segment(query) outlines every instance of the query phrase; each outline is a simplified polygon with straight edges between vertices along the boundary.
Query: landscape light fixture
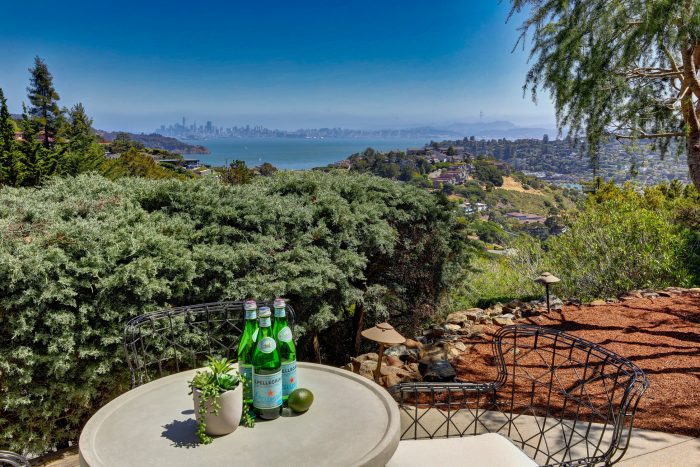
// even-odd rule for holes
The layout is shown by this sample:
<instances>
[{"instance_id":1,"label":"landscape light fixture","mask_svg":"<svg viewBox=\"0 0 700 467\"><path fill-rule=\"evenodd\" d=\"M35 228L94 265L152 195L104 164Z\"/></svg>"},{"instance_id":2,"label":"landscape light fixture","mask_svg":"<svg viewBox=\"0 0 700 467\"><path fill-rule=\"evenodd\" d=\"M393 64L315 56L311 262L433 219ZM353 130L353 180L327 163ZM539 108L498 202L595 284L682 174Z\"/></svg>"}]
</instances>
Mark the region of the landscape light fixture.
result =
<instances>
[{"instance_id":1,"label":"landscape light fixture","mask_svg":"<svg viewBox=\"0 0 700 467\"><path fill-rule=\"evenodd\" d=\"M382 362L385 345L393 345L402 344L407 340L395 330L393 326L386 322L377 325L371 328L363 330L361 333L362 336L368 339L379 343L378 360L374 375L375 382L379 385L380 379Z\"/></svg>"},{"instance_id":2,"label":"landscape light fixture","mask_svg":"<svg viewBox=\"0 0 700 467\"><path fill-rule=\"evenodd\" d=\"M550 313L550 291L549 289L550 285L562 281L557 277L548 272L544 272L534 281L544 285L546 290L546 300L547 312Z\"/></svg>"}]
</instances>

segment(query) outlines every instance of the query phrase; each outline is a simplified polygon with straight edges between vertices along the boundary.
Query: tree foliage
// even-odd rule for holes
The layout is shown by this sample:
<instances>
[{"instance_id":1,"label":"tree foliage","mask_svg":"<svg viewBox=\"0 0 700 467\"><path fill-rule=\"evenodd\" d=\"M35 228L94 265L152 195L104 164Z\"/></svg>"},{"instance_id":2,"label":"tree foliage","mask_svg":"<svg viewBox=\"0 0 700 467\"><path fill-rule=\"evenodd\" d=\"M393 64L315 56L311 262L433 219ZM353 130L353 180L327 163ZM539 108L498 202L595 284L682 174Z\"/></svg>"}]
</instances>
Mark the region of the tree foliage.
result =
<instances>
[{"instance_id":1,"label":"tree foliage","mask_svg":"<svg viewBox=\"0 0 700 467\"><path fill-rule=\"evenodd\" d=\"M685 139L691 178L696 187L700 188L700 82L698 76L700 61L700 2L687 0L513 0L511 15L526 10L528 15L521 28L523 45L531 39L534 62L527 76L525 89L530 89L534 99L540 86L548 91L554 100L559 128L567 128L574 138L585 135L589 156L596 163L599 143L612 134L622 139L651 139L662 151L668 149L669 139Z\"/></svg>"},{"instance_id":2,"label":"tree foliage","mask_svg":"<svg viewBox=\"0 0 700 467\"><path fill-rule=\"evenodd\" d=\"M85 421L102 405L129 387L121 343L124 323L133 316L162 307L250 297L287 296L296 311L299 359L312 356L311 335L319 338L325 361L352 348L352 340L340 341L335 336L352 335L352 311L361 305L366 311L367 326L386 319L405 327L428 318L466 259L460 222L444 200L411 186L364 175L307 172L258 177L248 184L227 186L213 179L153 181L141 178L122 178L114 182L96 175L56 178L40 189L2 187L0 195L0 327L0 443L8 448L38 452L76 440Z\"/></svg>"},{"instance_id":3,"label":"tree foliage","mask_svg":"<svg viewBox=\"0 0 700 467\"><path fill-rule=\"evenodd\" d=\"M39 57L35 57L33 67L29 69L31 76L30 81L30 85L27 89L29 101L31 105L28 111L29 114L40 123L43 133L42 138L44 147L49 148L53 142L61 122L62 113L58 105L59 96L53 85L53 78L45 62Z\"/></svg>"}]
</instances>

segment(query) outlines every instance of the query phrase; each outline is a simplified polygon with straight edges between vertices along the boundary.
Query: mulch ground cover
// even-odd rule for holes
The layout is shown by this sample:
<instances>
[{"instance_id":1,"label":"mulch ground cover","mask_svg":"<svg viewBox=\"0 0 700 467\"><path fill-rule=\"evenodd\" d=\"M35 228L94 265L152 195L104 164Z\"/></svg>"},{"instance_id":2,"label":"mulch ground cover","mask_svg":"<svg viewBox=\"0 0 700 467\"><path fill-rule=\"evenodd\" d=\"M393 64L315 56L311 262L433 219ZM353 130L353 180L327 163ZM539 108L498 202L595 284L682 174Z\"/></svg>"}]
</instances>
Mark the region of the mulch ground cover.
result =
<instances>
[{"instance_id":1,"label":"mulch ground cover","mask_svg":"<svg viewBox=\"0 0 700 467\"><path fill-rule=\"evenodd\" d=\"M557 329L596 343L632 361L643 369L649 381L649 388L642 397L636 415L634 427L698 437L700 433L700 293L687 292L676 297L642 298L599 306L565 306L561 311L535 317L519 319L518 323L539 325ZM496 378L496 370L492 363L491 336L498 328L494 326L487 326L485 341L476 343L471 351L464 354L454 363L459 378L466 381L487 381Z\"/></svg>"}]
</instances>

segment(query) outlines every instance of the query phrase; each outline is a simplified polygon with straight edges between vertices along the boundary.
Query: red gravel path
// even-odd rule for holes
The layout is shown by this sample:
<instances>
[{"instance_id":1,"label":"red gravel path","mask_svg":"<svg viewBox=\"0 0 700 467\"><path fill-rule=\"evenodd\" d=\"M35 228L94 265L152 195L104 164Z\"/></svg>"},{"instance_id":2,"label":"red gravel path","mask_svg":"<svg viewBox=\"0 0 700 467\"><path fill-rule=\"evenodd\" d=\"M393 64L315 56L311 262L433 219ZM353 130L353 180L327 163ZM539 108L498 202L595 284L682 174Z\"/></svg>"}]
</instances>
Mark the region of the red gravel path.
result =
<instances>
[{"instance_id":1,"label":"red gravel path","mask_svg":"<svg viewBox=\"0 0 700 467\"><path fill-rule=\"evenodd\" d=\"M651 385L642 397L634 424L635 427L700 437L700 293L687 293L676 297L651 299L645 298L601 306L565 306L561 312L553 312L548 315L522 319L517 322L545 326L561 330L599 344L631 360L644 370ZM491 362L490 335L486 335L487 342L477 344L473 350L459 358L455 364L460 378L473 381L489 380L495 377L495 369ZM489 326L489 334L496 330L496 326Z\"/></svg>"}]
</instances>

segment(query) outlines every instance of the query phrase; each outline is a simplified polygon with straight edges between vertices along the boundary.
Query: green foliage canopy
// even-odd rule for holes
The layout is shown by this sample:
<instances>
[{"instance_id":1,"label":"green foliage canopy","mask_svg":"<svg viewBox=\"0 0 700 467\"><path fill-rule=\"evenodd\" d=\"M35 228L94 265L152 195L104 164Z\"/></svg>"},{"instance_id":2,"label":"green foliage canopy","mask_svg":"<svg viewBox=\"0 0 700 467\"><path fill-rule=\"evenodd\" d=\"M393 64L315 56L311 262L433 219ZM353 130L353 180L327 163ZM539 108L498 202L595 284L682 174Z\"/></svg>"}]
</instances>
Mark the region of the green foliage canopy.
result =
<instances>
[{"instance_id":1,"label":"green foliage canopy","mask_svg":"<svg viewBox=\"0 0 700 467\"><path fill-rule=\"evenodd\" d=\"M525 89L530 89L534 99L540 86L548 91L554 100L559 128L568 128L574 139L585 133L589 156L596 163L599 143L612 134L621 139L652 139L662 151L667 150L670 138L685 138L691 179L700 189L700 117L698 106L700 91L698 68L700 64L700 2L686 0L513 0L511 15L525 11L528 15L521 27L523 45L531 40L531 56L535 60L527 75Z\"/></svg>"},{"instance_id":2,"label":"green foliage canopy","mask_svg":"<svg viewBox=\"0 0 700 467\"><path fill-rule=\"evenodd\" d=\"M211 179L183 181L122 178L114 182L95 175L55 179L40 189L0 188L0 316L0 444L12 449L39 452L76 439L83 424L100 406L128 388L128 373L121 348L123 325L130 317L162 307L248 297L287 296L297 312L300 359L311 354L310 336L319 335L324 355L336 349L343 351L343 341L323 339L326 333L352 327L351 309L363 305L368 325L387 318L400 325L428 317L465 263L464 232L454 212L440 198L413 187L365 175L307 172L258 177L249 184L228 186Z\"/></svg>"}]
</instances>

